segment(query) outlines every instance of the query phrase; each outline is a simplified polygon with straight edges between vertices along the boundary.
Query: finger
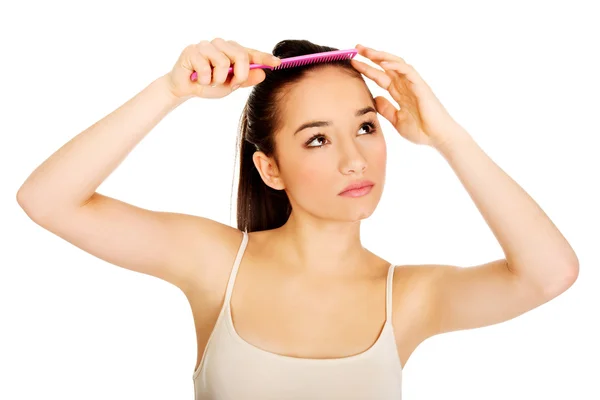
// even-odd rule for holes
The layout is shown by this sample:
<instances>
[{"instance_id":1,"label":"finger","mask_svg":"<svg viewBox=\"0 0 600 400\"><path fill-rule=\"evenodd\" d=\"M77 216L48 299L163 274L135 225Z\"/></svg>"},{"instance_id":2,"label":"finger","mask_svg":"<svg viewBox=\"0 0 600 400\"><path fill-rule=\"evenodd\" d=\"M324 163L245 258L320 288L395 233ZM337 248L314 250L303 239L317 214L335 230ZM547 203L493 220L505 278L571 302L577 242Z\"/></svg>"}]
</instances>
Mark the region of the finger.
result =
<instances>
[{"instance_id":1,"label":"finger","mask_svg":"<svg viewBox=\"0 0 600 400\"><path fill-rule=\"evenodd\" d=\"M232 86L238 85L244 82L248 79L249 69L249 55L247 51L244 47L240 45L237 42L229 40L231 41L227 41L228 46L231 52L228 52L228 48L224 47L225 54L233 61L233 75L229 84Z\"/></svg>"},{"instance_id":2,"label":"finger","mask_svg":"<svg viewBox=\"0 0 600 400\"><path fill-rule=\"evenodd\" d=\"M244 82L243 82L240 86L244 88L248 87L253 86L261 82L265 79L266 75L265 71L262 69L254 69L250 71L249 70L248 79Z\"/></svg>"},{"instance_id":3,"label":"finger","mask_svg":"<svg viewBox=\"0 0 600 400\"><path fill-rule=\"evenodd\" d=\"M217 64L213 69L213 79L212 83L215 85L223 85L227 81L229 73L229 67L232 65L235 52L235 49L231 45L221 38L216 38L211 41L212 45L215 49L221 56L216 60Z\"/></svg>"},{"instance_id":4,"label":"finger","mask_svg":"<svg viewBox=\"0 0 600 400\"><path fill-rule=\"evenodd\" d=\"M250 57L250 61L251 63L268 65L274 67L278 67L281 63L281 59L272 55L268 53L263 52L250 48L246 48Z\"/></svg>"},{"instance_id":5,"label":"finger","mask_svg":"<svg viewBox=\"0 0 600 400\"><path fill-rule=\"evenodd\" d=\"M386 119L394 126L396 126L397 120L397 113L399 110L388 100L385 97L379 96L374 99L378 113L382 115Z\"/></svg>"},{"instance_id":6,"label":"finger","mask_svg":"<svg viewBox=\"0 0 600 400\"><path fill-rule=\"evenodd\" d=\"M388 62L393 65L395 65L395 70L406 75L411 82L415 82L422 79L416 70L401 57L382 51L378 51L361 45L357 45L360 54L370 59L370 60L383 67L383 63Z\"/></svg>"},{"instance_id":7,"label":"finger","mask_svg":"<svg viewBox=\"0 0 600 400\"><path fill-rule=\"evenodd\" d=\"M220 51L210 42L206 41L201 41L198 45L200 53L208 59L211 65L212 70L211 73L211 81L207 84L216 85L216 81L218 69L222 70L225 69L226 74L230 64L230 59ZM222 77L222 71L221 74Z\"/></svg>"},{"instance_id":8,"label":"finger","mask_svg":"<svg viewBox=\"0 0 600 400\"><path fill-rule=\"evenodd\" d=\"M366 76L372 80L385 90L388 90L392 80L390 76L383 71L368 65L358 60L352 59L351 62L352 66L356 69L362 74Z\"/></svg>"},{"instance_id":9,"label":"finger","mask_svg":"<svg viewBox=\"0 0 600 400\"><path fill-rule=\"evenodd\" d=\"M369 47L364 46L357 44L355 48L357 49L359 54L365 57L370 59L375 62L384 61L393 61L405 63L405 61L400 57L393 54L382 51L378 51Z\"/></svg>"},{"instance_id":10,"label":"finger","mask_svg":"<svg viewBox=\"0 0 600 400\"><path fill-rule=\"evenodd\" d=\"M387 61L382 61L378 63L384 70L396 72L405 75L408 80L412 83L415 83L422 80L420 76L414 68L410 65L403 62Z\"/></svg>"},{"instance_id":11,"label":"finger","mask_svg":"<svg viewBox=\"0 0 600 400\"><path fill-rule=\"evenodd\" d=\"M212 72L211 65L207 57L196 49L190 53L190 61L192 65L192 69L197 72L197 82L203 85L209 85L211 80Z\"/></svg>"},{"instance_id":12,"label":"finger","mask_svg":"<svg viewBox=\"0 0 600 400\"><path fill-rule=\"evenodd\" d=\"M368 65L360 61L352 59L351 63L357 70L366 76L371 79L381 87L389 92L394 100L402 107L406 100L404 95L399 91L399 88L406 86L402 81L401 77L397 76L396 79L397 84L392 84L394 80L391 75L395 71L386 72Z\"/></svg>"}]
</instances>

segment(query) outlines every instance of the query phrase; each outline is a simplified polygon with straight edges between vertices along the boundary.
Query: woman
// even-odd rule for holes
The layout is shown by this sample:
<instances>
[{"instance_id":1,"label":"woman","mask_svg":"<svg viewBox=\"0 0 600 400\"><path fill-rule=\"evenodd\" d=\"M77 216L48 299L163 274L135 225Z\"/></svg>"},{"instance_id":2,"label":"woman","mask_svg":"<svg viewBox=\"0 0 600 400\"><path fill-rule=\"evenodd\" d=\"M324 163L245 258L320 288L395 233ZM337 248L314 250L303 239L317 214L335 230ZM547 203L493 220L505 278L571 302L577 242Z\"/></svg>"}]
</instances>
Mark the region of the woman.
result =
<instances>
[{"instance_id":1,"label":"woman","mask_svg":"<svg viewBox=\"0 0 600 400\"><path fill-rule=\"evenodd\" d=\"M378 69L356 60L321 63L281 70L249 70L249 62L278 66L281 58L333 50L307 41L282 41L268 54L219 38L186 47L171 71L157 79L128 102L68 142L33 172L16 194L20 205L36 223L80 248L114 265L158 277L179 287L190 301L195 321L198 351L194 380L196 399L382 399L401 398L402 369L415 349L423 340L441 333L487 326L514 318L554 298L570 287L578 276L578 260L571 247L538 205L477 146L472 137L450 116L418 73L400 57L358 45L358 52L382 68ZM163 117L190 98L220 99L239 87L253 87L242 116L237 229L205 218L142 209L97 193L96 189ZM503 248L506 258L468 268L446 265L393 265L360 245L360 221L374 213L385 182L386 145L376 113L385 117L406 140L436 149L456 173ZM399 110L383 97L373 98L362 76L377 82L401 106ZM199 79L189 79L194 70ZM226 71L233 64L233 76Z\"/></svg>"}]
</instances>

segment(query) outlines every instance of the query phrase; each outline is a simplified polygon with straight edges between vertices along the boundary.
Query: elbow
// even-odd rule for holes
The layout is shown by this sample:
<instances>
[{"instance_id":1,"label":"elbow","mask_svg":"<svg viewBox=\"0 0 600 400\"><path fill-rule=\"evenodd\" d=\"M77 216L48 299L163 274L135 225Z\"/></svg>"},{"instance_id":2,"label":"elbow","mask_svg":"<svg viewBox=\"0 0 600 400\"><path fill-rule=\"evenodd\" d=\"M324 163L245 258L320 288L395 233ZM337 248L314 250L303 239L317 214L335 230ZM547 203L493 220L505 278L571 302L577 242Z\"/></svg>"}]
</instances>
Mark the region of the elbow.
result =
<instances>
[{"instance_id":1,"label":"elbow","mask_svg":"<svg viewBox=\"0 0 600 400\"><path fill-rule=\"evenodd\" d=\"M555 297L563 293L569 289L577 280L579 276L579 263L576 257L572 261L565 263L559 274L557 274L557 278L554 283L554 284L547 287L546 292L550 297Z\"/></svg>"},{"instance_id":2,"label":"elbow","mask_svg":"<svg viewBox=\"0 0 600 400\"><path fill-rule=\"evenodd\" d=\"M33 216L31 202L31 196L24 191L23 187L21 187L17 192L16 196L16 200L21 209L26 213L29 218L34 219Z\"/></svg>"},{"instance_id":3,"label":"elbow","mask_svg":"<svg viewBox=\"0 0 600 400\"><path fill-rule=\"evenodd\" d=\"M574 251L572 251L571 258L568 262L565 263L565 272L563 280L564 280L566 286L565 290L572 286L575 283L579 276L579 260L577 256Z\"/></svg>"},{"instance_id":4,"label":"elbow","mask_svg":"<svg viewBox=\"0 0 600 400\"><path fill-rule=\"evenodd\" d=\"M578 278L579 276L579 262L576 256L575 257L574 261L570 264L565 275L566 276L565 280L567 284L567 289L573 285Z\"/></svg>"},{"instance_id":5,"label":"elbow","mask_svg":"<svg viewBox=\"0 0 600 400\"><path fill-rule=\"evenodd\" d=\"M38 203L42 200L37 196L33 195L22 187L17 191L16 197L17 203L29 218L36 223L41 225L41 221L47 218L48 211L39 206Z\"/></svg>"},{"instance_id":6,"label":"elbow","mask_svg":"<svg viewBox=\"0 0 600 400\"><path fill-rule=\"evenodd\" d=\"M28 213L28 197L25 193L22 185L17 192L16 196L16 200L19 206L27 213Z\"/></svg>"},{"instance_id":7,"label":"elbow","mask_svg":"<svg viewBox=\"0 0 600 400\"><path fill-rule=\"evenodd\" d=\"M65 201L58 201L46 194L41 194L31 189L21 187L17 192L16 197L17 203L29 218L34 222L45 229L49 230L66 219L73 217L73 212L77 210L77 206L65 205ZM90 197L83 205L90 201Z\"/></svg>"}]
</instances>

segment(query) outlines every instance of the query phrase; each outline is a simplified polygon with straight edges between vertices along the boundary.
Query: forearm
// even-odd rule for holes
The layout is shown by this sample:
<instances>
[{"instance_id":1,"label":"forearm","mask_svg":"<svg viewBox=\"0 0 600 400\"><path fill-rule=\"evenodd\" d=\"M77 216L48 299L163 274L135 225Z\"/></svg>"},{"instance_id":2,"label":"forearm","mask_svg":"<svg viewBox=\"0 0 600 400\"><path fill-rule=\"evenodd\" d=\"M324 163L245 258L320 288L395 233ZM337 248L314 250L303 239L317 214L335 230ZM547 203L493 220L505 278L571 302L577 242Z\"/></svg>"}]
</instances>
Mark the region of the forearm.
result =
<instances>
[{"instance_id":1,"label":"forearm","mask_svg":"<svg viewBox=\"0 0 600 400\"><path fill-rule=\"evenodd\" d=\"M553 288L575 277L578 272L578 260L572 248L562 234L539 206L521 187L487 156L468 133L463 130L456 139L437 149L454 171L492 231L503 250L509 267L512 271L531 280L545 288Z\"/></svg>"},{"instance_id":2,"label":"forearm","mask_svg":"<svg viewBox=\"0 0 600 400\"><path fill-rule=\"evenodd\" d=\"M117 109L76 136L60 148L34 170L21 187L17 196L19 203L27 212L38 215L57 214L83 204L92 196L100 185L117 167L140 141L171 111L183 102L173 96L168 88L165 77L159 77L140 92Z\"/></svg>"}]
</instances>

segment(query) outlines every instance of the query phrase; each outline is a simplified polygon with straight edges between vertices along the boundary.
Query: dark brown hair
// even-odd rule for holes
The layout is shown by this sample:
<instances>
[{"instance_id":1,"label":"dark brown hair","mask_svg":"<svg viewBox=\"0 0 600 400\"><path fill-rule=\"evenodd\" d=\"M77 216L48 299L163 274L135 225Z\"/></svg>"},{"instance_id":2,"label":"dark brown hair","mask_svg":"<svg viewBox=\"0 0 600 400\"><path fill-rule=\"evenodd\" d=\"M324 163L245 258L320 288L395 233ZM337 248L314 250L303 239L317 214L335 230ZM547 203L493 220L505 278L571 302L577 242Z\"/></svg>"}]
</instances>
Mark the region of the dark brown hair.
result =
<instances>
[{"instance_id":1,"label":"dark brown hair","mask_svg":"<svg viewBox=\"0 0 600 400\"><path fill-rule=\"evenodd\" d=\"M239 181L237 197L237 223L238 229L250 232L277 228L283 225L289 217L292 208L285 190L275 190L265 184L254 164L252 158L255 151L261 151L268 157L272 157L278 167L279 160L275 144L275 133L281 125L282 101L292 85L301 80L308 71L321 68L325 65L337 65L352 76L362 79L362 75L351 65L349 60L339 60L326 63L316 63L298 67L276 70L265 69L266 79L253 87L241 115L239 135L235 144L240 155L239 168ZM336 48L318 45L305 40L285 40L276 44L272 52L277 57L284 58L336 50Z\"/></svg>"}]
</instances>

